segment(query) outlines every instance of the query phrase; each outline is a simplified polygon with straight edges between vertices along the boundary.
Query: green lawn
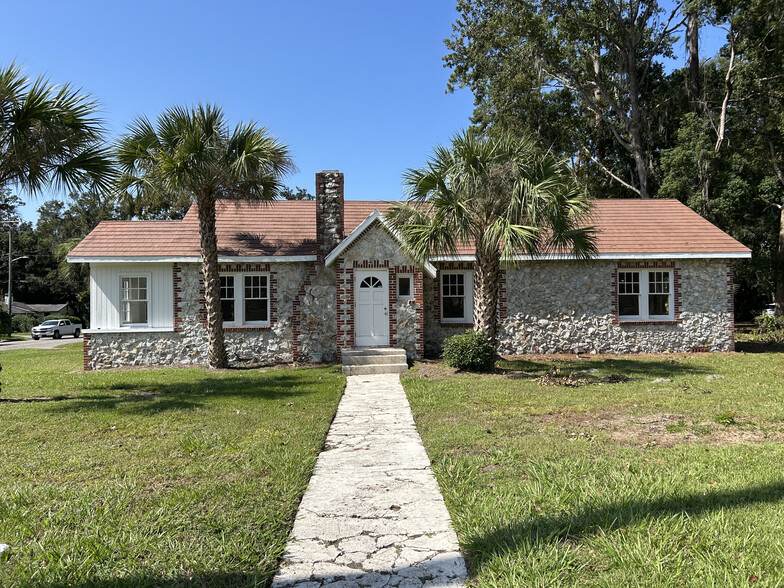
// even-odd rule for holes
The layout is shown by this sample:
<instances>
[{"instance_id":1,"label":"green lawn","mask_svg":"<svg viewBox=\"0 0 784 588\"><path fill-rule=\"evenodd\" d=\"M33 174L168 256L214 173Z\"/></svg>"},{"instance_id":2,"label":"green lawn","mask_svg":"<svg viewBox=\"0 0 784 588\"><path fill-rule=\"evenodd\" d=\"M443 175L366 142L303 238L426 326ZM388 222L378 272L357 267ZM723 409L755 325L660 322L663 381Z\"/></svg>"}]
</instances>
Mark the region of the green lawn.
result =
<instances>
[{"instance_id":1,"label":"green lawn","mask_svg":"<svg viewBox=\"0 0 784 588\"><path fill-rule=\"evenodd\" d=\"M447 375L442 367L422 363L403 382L477 586L784 586L784 356L777 354L698 355L685 357L609 358L517 361L501 364L507 373L493 376ZM547 374L553 364L559 371Z\"/></svg>"},{"instance_id":2,"label":"green lawn","mask_svg":"<svg viewBox=\"0 0 784 588\"><path fill-rule=\"evenodd\" d=\"M12 547L0 556L0 586L177 586L190 582L202 586L266 586L275 569L298 505L335 412L345 380L336 368L241 370L213 373L200 369L135 370L83 373L80 342L49 350L0 351L3 370L0 400L0 542Z\"/></svg>"}]
</instances>

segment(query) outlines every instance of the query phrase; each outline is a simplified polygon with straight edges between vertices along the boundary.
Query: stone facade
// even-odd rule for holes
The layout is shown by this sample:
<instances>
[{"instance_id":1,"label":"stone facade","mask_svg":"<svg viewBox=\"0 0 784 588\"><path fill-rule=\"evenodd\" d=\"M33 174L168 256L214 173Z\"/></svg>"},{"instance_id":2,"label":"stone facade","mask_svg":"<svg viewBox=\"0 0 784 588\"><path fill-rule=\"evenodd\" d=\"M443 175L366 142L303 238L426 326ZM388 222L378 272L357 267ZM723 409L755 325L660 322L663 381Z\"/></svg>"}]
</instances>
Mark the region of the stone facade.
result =
<instances>
[{"instance_id":1,"label":"stone facade","mask_svg":"<svg viewBox=\"0 0 784 588\"><path fill-rule=\"evenodd\" d=\"M421 358L424 351L424 327L422 317L423 302L422 271L413 266L407 256L401 251L398 243L380 223L373 223L335 262L337 273L337 334L338 356L342 348L354 348L354 270L359 269L384 269L388 270L389 322L390 343L397 347L405 348L409 359ZM413 277L412 284L415 297L411 300L398 300L396 285L397 274L409 274Z\"/></svg>"},{"instance_id":2,"label":"stone facade","mask_svg":"<svg viewBox=\"0 0 784 588\"><path fill-rule=\"evenodd\" d=\"M316 174L316 226L318 254L321 262L344 239L344 175L337 171L323 171Z\"/></svg>"},{"instance_id":3,"label":"stone facade","mask_svg":"<svg viewBox=\"0 0 784 588\"><path fill-rule=\"evenodd\" d=\"M295 350L295 357L313 362L333 362L337 360L336 328L337 324L335 270L331 268L313 268L300 288L295 304L294 317L293 343Z\"/></svg>"},{"instance_id":4,"label":"stone facade","mask_svg":"<svg viewBox=\"0 0 784 588\"><path fill-rule=\"evenodd\" d=\"M506 354L545 353L634 353L657 352L724 351L734 350L732 267L727 260L688 260L648 262L622 262L597 260L586 263L559 261L528 262L506 271L499 330L499 352ZM619 269L667 269L674 272L674 320L627 323L618 321L615 280ZM441 325L438 319L439 309L436 303L438 282L427 280L425 301L426 353L437 353L444 338L463 331L471 325Z\"/></svg>"},{"instance_id":5,"label":"stone facade","mask_svg":"<svg viewBox=\"0 0 784 588\"><path fill-rule=\"evenodd\" d=\"M671 260L622 262L597 260L585 263L561 261L527 262L505 271L499 309L499 352L506 354L541 353L613 353L726 351L734 349L732 267L727 260ZM439 278L431 279L410 263L389 233L380 224L373 224L329 268L317 263L234 264L221 266L224 272L268 272L271 298L270 327L226 327L226 347L232 363L274 363L295 361L339 362L341 349L354 347L354 271L358 269L384 269L389 275L389 344L406 350L409 360L438 353L444 338L471 328L471 324L440 324ZM167 331L94 332L85 336L85 369L137 366L206 364L207 334L199 264L174 264L174 330ZM665 268L674 274L674 320L629 323L617 320L617 273L630 268L650 269ZM411 275L413 296L409 300L397 297L397 275ZM440 264L440 270L469 270L471 263Z\"/></svg>"},{"instance_id":6,"label":"stone facade","mask_svg":"<svg viewBox=\"0 0 784 588\"><path fill-rule=\"evenodd\" d=\"M150 331L135 331L102 333L92 332L86 350L85 367L91 369L146 365L193 365L206 363L208 347L200 264L190 263L175 266L173 278L175 282L175 324L173 332ZM284 263L280 264L236 264L220 266L222 271L262 271L270 273L271 319L269 327L226 327L225 332L226 347L230 362L273 363L292 361L292 323L294 298L304 279L307 269L305 264Z\"/></svg>"}]
</instances>

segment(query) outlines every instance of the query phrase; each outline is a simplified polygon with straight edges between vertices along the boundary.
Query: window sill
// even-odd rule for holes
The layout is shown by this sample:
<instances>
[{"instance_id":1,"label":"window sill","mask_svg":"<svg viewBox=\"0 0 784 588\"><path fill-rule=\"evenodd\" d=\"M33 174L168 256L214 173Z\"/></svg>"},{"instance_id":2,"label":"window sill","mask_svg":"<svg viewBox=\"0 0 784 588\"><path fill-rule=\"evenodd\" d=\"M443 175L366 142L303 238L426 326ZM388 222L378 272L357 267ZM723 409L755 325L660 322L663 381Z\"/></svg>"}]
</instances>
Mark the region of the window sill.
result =
<instances>
[{"instance_id":1,"label":"window sill","mask_svg":"<svg viewBox=\"0 0 784 588\"><path fill-rule=\"evenodd\" d=\"M147 333L153 333L158 332L162 333L167 332L174 332L174 327L124 327L122 328L109 328L103 329L99 328L95 329L86 329L81 332L84 334L110 334L133 333L138 333L142 332Z\"/></svg>"},{"instance_id":2,"label":"window sill","mask_svg":"<svg viewBox=\"0 0 784 588\"><path fill-rule=\"evenodd\" d=\"M683 321L675 319L665 319L635 320L628 320L616 319L615 323L622 326L666 325L674 325L679 324Z\"/></svg>"},{"instance_id":3,"label":"window sill","mask_svg":"<svg viewBox=\"0 0 784 588\"><path fill-rule=\"evenodd\" d=\"M472 327L474 326L473 322L469 322L462 320L456 320L454 321L441 319L440 324L447 327Z\"/></svg>"},{"instance_id":4,"label":"window sill","mask_svg":"<svg viewBox=\"0 0 784 588\"><path fill-rule=\"evenodd\" d=\"M224 332L230 332L253 331L265 331L271 329L271 325L250 325L246 326L224 326Z\"/></svg>"}]
</instances>

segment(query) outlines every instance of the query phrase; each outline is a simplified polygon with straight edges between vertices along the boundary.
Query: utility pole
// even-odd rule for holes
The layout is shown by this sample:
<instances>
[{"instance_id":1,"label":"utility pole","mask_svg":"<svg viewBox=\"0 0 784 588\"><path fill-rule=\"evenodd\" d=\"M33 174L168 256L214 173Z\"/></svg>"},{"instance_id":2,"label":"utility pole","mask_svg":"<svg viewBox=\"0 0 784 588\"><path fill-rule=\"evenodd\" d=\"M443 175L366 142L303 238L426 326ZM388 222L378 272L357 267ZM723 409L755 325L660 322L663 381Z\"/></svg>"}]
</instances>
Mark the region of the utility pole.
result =
<instances>
[{"instance_id":1,"label":"utility pole","mask_svg":"<svg viewBox=\"0 0 784 588\"><path fill-rule=\"evenodd\" d=\"M13 262L23 259L29 259L29 256L21 256L17 258L12 258L12 227L18 224L18 221L0 221L0 224L8 225L8 293L7 304L9 316L12 316L12 304L13 300L12 293L12 266Z\"/></svg>"}]
</instances>

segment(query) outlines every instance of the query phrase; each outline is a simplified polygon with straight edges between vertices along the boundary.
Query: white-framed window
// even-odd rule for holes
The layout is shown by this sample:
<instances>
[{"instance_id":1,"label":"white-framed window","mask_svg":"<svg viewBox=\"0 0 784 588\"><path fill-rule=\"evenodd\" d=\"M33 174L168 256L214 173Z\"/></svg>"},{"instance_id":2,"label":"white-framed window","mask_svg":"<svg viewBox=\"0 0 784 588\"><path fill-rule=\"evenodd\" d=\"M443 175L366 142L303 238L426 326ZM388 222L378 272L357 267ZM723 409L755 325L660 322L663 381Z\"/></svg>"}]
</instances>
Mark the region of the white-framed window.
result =
<instances>
[{"instance_id":1,"label":"white-framed window","mask_svg":"<svg viewBox=\"0 0 784 588\"><path fill-rule=\"evenodd\" d=\"M473 272L467 271L442 271L440 283L441 305L441 322L446 323L473 323Z\"/></svg>"},{"instance_id":2,"label":"white-framed window","mask_svg":"<svg viewBox=\"0 0 784 588\"><path fill-rule=\"evenodd\" d=\"M125 275L120 277L120 305L121 325L129 327L138 326L147 326L149 323L149 276L145 275Z\"/></svg>"},{"instance_id":3,"label":"white-framed window","mask_svg":"<svg viewBox=\"0 0 784 588\"><path fill-rule=\"evenodd\" d=\"M221 303L224 325L229 326L270 326L270 306L269 273L239 274L224 274L220 276L221 282Z\"/></svg>"},{"instance_id":4,"label":"white-framed window","mask_svg":"<svg viewBox=\"0 0 784 588\"><path fill-rule=\"evenodd\" d=\"M652 270L618 270L618 321L674 320L673 270L650 269Z\"/></svg>"},{"instance_id":5,"label":"white-framed window","mask_svg":"<svg viewBox=\"0 0 784 588\"><path fill-rule=\"evenodd\" d=\"M235 319L235 275L220 275L221 303L222 315L224 324L234 325Z\"/></svg>"},{"instance_id":6,"label":"white-framed window","mask_svg":"<svg viewBox=\"0 0 784 588\"><path fill-rule=\"evenodd\" d=\"M413 288L413 276L410 274L397 274L397 296L398 300L406 300L413 299L414 295Z\"/></svg>"}]
</instances>

